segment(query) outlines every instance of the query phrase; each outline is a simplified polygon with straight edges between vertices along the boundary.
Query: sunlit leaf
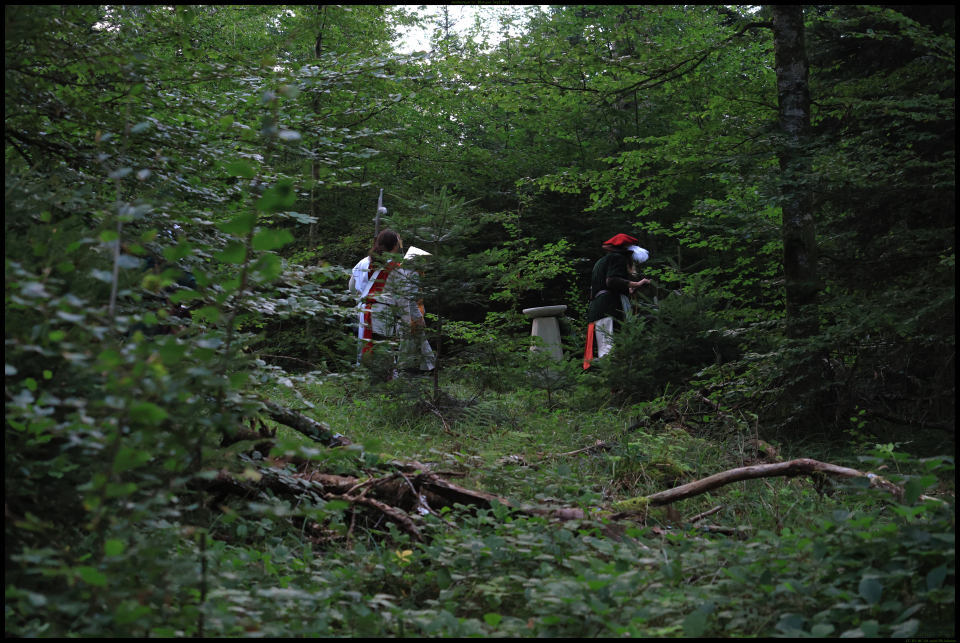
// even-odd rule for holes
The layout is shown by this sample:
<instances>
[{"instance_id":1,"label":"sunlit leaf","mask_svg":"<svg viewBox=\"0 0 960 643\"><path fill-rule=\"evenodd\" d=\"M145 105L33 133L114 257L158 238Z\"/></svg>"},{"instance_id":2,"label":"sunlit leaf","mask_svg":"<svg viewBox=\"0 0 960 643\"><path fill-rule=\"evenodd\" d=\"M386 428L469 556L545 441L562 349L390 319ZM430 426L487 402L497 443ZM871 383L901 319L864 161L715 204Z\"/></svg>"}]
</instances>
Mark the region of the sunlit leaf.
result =
<instances>
[{"instance_id":1,"label":"sunlit leaf","mask_svg":"<svg viewBox=\"0 0 960 643\"><path fill-rule=\"evenodd\" d=\"M145 424L158 424L168 417L168 412L164 409L151 402L139 401L131 405L129 412L132 421Z\"/></svg>"},{"instance_id":2,"label":"sunlit leaf","mask_svg":"<svg viewBox=\"0 0 960 643\"><path fill-rule=\"evenodd\" d=\"M244 263L243 262L246 256L246 248L242 243L234 242L230 242L224 250L215 254L214 259L223 263L236 264Z\"/></svg>"},{"instance_id":3,"label":"sunlit leaf","mask_svg":"<svg viewBox=\"0 0 960 643\"><path fill-rule=\"evenodd\" d=\"M235 217L228 222L222 223L218 225L219 229L224 232L240 236L245 236L256 226L257 217L256 213L246 212Z\"/></svg>"},{"instance_id":4,"label":"sunlit leaf","mask_svg":"<svg viewBox=\"0 0 960 643\"><path fill-rule=\"evenodd\" d=\"M270 213L283 211L291 208L295 202L297 197L295 190L293 188L293 179L280 179L275 186L266 190L261 198L257 201L256 208L261 211Z\"/></svg>"},{"instance_id":5,"label":"sunlit leaf","mask_svg":"<svg viewBox=\"0 0 960 643\"><path fill-rule=\"evenodd\" d=\"M252 242L254 249L259 251L274 250L294 241L293 235L288 230L278 230L266 229L259 232L255 235Z\"/></svg>"},{"instance_id":6,"label":"sunlit leaf","mask_svg":"<svg viewBox=\"0 0 960 643\"><path fill-rule=\"evenodd\" d=\"M76 572L81 579L88 584L99 587L103 587L107 585L107 577L95 568L91 566L82 566L76 568Z\"/></svg>"},{"instance_id":7,"label":"sunlit leaf","mask_svg":"<svg viewBox=\"0 0 960 643\"><path fill-rule=\"evenodd\" d=\"M246 179L252 179L256 177L257 173L254 167L249 163L242 160L226 163L225 168L230 176L234 176Z\"/></svg>"}]
</instances>

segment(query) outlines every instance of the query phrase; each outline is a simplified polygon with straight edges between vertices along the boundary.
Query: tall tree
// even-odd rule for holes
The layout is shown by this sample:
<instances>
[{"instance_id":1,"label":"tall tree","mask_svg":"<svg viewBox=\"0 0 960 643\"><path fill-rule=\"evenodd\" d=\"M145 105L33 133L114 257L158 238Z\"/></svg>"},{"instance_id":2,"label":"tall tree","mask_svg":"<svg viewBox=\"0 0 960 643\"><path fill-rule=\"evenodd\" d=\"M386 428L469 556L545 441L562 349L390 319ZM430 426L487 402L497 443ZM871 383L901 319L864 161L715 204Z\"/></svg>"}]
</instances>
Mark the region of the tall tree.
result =
<instances>
[{"instance_id":1,"label":"tall tree","mask_svg":"<svg viewBox=\"0 0 960 643\"><path fill-rule=\"evenodd\" d=\"M802 5L771 5L774 43L779 122L785 139L778 155L781 173L783 232L783 253L786 299L786 331L789 338L806 338L817 334L819 326L817 299L819 287L817 275L818 259L815 223L810 187L808 148L811 131L809 73L804 38L804 18Z\"/></svg>"}]
</instances>

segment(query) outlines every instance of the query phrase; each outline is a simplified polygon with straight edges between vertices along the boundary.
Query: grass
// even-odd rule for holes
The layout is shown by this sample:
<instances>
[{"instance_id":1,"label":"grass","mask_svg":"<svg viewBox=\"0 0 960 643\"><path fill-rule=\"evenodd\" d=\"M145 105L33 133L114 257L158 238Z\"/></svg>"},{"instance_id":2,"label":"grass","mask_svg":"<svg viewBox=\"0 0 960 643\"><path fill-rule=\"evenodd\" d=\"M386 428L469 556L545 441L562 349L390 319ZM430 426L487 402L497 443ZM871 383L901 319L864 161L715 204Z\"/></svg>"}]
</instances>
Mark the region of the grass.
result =
<instances>
[{"instance_id":1,"label":"grass","mask_svg":"<svg viewBox=\"0 0 960 643\"><path fill-rule=\"evenodd\" d=\"M421 408L397 386L373 389L360 380L344 380L299 386L298 393L315 408L306 408L292 388L273 387L262 394L317 418L384 459L439 463L466 472L465 486L493 492L527 504L571 504L609 509L615 504L678 484L758 461L746 446L756 430L746 421L703 429L693 435L673 424L657 423L641 430L627 431L639 417L635 407L619 408L605 405L583 408L582 391L554 394L555 404L549 408L541 391L522 390L498 395L490 392L476 399L463 385L444 389L454 398L473 399L473 405L445 420ZM805 523L811 510L822 514L842 507L853 509L848 498L820 494L809 480L777 478L742 482L673 505L679 516L688 517L722 504L726 508L711 518L719 524L779 532ZM805 440L794 447L784 445L782 459L805 457L860 467L850 451L839 452L830 445ZM612 451L564 457L558 455L592 445L599 441L618 444ZM277 432L287 448L301 444L309 446L309 440L280 425ZM678 527L678 516L671 511L672 520L660 519Z\"/></svg>"},{"instance_id":2,"label":"grass","mask_svg":"<svg viewBox=\"0 0 960 643\"><path fill-rule=\"evenodd\" d=\"M426 542L416 545L390 524L375 531L358 528L348 548L342 539L319 549L301 541L298 530L282 527L291 510L281 501L237 513L225 530L242 530L243 544L216 543L215 560L232 574L257 573L215 596L225 633L366 635L371 636L584 636L915 635L948 619L954 599L954 508L934 502L911 507L892 504L889 498L850 487L832 495L821 494L809 480L776 478L739 483L651 512L619 542L604 536L603 525L589 520L560 523L543 518L519 518L504 507L446 516L456 521L456 530L429 515L421 523ZM583 389L555 395L551 406L539 390L482 395L461 414L440 419L394 385L375 390L356 380L299 386L298 392L315 407L306 409L292 388L272 388L261 393L326 422L370 451L402 460L439 463L468 473L463 485L494 492L527 505L557 505L610 509L673 484L751 463L753 456L745 447L758 430L750 418L707 424L694 434L663 421L629 432L642 408L589 404ZM780 446L782 458L807 457L862 467L852 451L809 440ZM719 505L724 509L704 521L739 529L730 537L686 531L685 519ZM612 451L566 457L558 455L599 441L618 443ZM884 472L917 473L928 465L900 457ZM310 443L281 426L277 434L286 449ZM244 615L255 590L258 613L271 615L259 621ZM453 398L470 399L467 388L454 386L445 389ZM284 602L278 586L299 593L297 600ZM326 513L332 527L337 527L338 513Z\"/></svg>"},{"instance_id":3,"label":"grass","mask_svg":"<svg viewBox=\"0 0 960 643\"><path fill-rule=\"evenodd\" d=\"M618 525L624 538L611 538L612 527L599 517L561 522L542 516L526 517L505 506L419 517L420 543L374 513L351 529L347 502L256 493L244 498L185 492L140 529L125 531L122 515L91 548L111 547L96 570L80 557L67 578L88 578L41 599L28 588L8 587L7 598L20 634L45 635L55 609L62 632L74 632L75 614L89 614L96 634L172 636L204 636L772 636L920 636L951 624L955 594L955 508L938 501L894 503L889 497L851 485L832 495L821 495L810 481L779 479L745 481L638 516L637 522ZM399 382L374 389L359 381L330 379L322 383L265 388L258 393L326 422L374 454L459 468L467 474L463 485L490 491L526 505L559 505L606 509L677 483L743 465L753 458L745 446L758 430L750 417L705 422L694 434L663 420L631 431L640 415L677 400L651 401L646 406L616 407L596 400L585 386L554 394L550 405L542 391L521 389L478 397L459 414L438 418ZM376 464L353 459L356 451L321 451L301 435L278 426L278 441L286 451L308 446L331 466L357 475ZM859 466L852 454L809 440L800 446L780 445L784 459L802 456ZM953 467L896 456L884 473L951 472ZM729 535L692 531L685 521L717 505L724 508L704 521L737 529ZM64 568L53 548L32 550L29 555L53 575ZM231 457L209 468L231 467L255 482L254 468ZM599 441L618 444L608 452L561 455ZM463 384L445 388L452 399L472 399ZM914 478L917 494L936 481Z\"/></svg>"}]
</instances>

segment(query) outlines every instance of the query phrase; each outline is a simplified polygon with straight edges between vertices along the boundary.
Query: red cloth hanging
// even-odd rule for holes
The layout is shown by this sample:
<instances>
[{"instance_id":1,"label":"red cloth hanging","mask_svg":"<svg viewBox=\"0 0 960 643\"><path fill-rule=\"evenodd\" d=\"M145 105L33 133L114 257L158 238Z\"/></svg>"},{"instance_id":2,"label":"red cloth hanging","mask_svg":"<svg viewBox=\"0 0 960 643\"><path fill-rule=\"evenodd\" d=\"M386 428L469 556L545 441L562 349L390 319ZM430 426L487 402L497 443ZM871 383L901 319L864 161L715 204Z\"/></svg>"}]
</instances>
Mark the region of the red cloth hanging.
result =
<instances>
[{"instance_id":1,"label":"red cloth hanging","mask_svg":"<svg viewBox=\"0 0 960 643\"><path fill-rule=\"evenodd\" d=\"M393 269L399 267L399 264L395 262L388 262L387 266L379 272L364 301L364 318L363 339L367 341L362 350L362 355L372 351L373 349L372 334L372 305L377 302L374 296L382 292ZM371 280L376 269L370 269L368 276Z\"/></svg>"},{"instance_id":2,"label":"red cloth hanging","mask_svg":"<svg viewBox=\"0 0 960 643\"><path fill-rule=\"evenodd\" d=\"M590 368L593 357L593 353L595 333L595 322L589 323L587 331L586 346L583 365L584 371Z\"/></svg>"}]
</instances>

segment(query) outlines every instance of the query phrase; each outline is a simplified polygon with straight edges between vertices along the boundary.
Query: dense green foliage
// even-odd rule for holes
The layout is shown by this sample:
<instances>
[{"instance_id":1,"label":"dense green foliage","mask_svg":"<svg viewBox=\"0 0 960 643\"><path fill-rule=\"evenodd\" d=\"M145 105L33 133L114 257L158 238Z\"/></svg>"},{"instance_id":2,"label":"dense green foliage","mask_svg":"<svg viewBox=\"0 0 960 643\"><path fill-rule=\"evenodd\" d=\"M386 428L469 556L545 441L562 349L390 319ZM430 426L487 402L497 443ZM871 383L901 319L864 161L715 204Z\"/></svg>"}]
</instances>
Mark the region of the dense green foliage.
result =
<instances>
[{"instance_id":1,"label":"dense green foliage","mask_svg":"<svg viewBox=\"0 0 960 643\"><path fill-rule=\"evenodd\" d=\"M955 427L955 26L952 8L815 6L804 11L812 133L791 142L779 126L771 8L598 6L499 8L460 33L441 9L428 53L396 53L398 30L428 20L390 6L12 6L5 7L5 629L8 635L788 635L951 635L955 594L953 455ZM417 517L425 542L415 543L392 522L359 522L347 502L314 496L228 498L203 491L221 471L252 484L290 472L266 461L293 453L330 472L360 476L391 471L390 459L426 461L464 474L466 485L501 495L514 505ZM368 251L379 189L389 211L383 222L432 255L419 262L429 337L443 365L430 380L357 367L346 272ZM613 526L608 515L626 500L763 459L761 437L777 445L783 457L813 457L880 472L905 489L901 499L852 484L835 489L783 477L738 483ZM637 294L612 356L585 374L581 367L589 271L605 238L633 233L652 256L640 269L655 285ZM784 204L802 194L816 221L815 333L791 334L786 306ZM285 403L347 435L363 448L329 449L281 427L271 454L233 436L268 417L267 402ZM523 307L567 303L561 324L568 360L558 365L532 347ZM564 522L515 512L520 507L582 506L592 519ZM689 518L717 504L719 531L695 531ZM568 455L600 440L610 449Z\"/></svg>"}]
</instances>

